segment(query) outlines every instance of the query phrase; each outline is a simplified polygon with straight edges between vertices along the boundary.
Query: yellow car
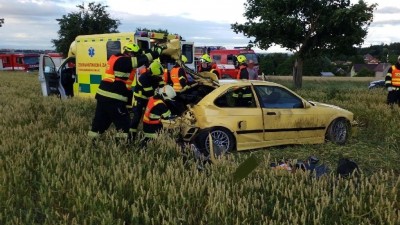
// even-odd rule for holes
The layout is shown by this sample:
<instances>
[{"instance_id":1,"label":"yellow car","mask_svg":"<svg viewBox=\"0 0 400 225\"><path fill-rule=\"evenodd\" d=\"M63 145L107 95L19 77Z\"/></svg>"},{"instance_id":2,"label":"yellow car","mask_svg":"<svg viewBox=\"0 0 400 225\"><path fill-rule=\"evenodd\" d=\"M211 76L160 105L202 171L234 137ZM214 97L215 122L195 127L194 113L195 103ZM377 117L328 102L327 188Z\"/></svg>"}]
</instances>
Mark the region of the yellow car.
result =
<instances>
[{"instance_id":1,"label":"yellow car","mask_svg":"<svg viewBox=\"0 0 400 225\"><path fill-rule=\"evenodd\" d=\"M322 103L307 101L289 89L279 84L265 81L231 80L219 80L219 86L215 87L204 85L199 85L179 95L176 102L188 103L186 111L179 113L180 117L175 120L175 125L179 124L183 140L193 144L201 152L207 155L209 151L209 134L211 134L214 144L221 153L235 150L239 151L280 145L297 144L310 144L323 143L328 140L338 144L345 144L349 136L353 123L353 113L339 107ZM164 122L167 128L172 125Z\"/></svg>"}]
</instances>

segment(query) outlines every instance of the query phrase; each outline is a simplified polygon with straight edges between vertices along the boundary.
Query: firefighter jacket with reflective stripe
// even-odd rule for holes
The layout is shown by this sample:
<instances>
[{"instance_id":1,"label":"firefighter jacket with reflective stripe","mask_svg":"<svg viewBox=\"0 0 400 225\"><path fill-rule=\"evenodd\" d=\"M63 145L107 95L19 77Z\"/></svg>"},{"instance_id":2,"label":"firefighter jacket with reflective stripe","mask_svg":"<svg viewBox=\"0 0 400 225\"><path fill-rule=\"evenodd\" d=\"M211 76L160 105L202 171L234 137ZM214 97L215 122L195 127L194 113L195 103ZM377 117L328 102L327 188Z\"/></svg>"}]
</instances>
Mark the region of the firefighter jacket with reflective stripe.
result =
<instances>
[{"instance_id":1,"label":"firefighter jacket with reflective stripe","mask_svg":"<svg viewBox=\"0 0 400 225\"><path fill-rule=\"evenodd\" d=\"M400 87L400 68L397 68L394 64L391 68L391 85L394 87Z\"/></svg>"},{"instance_id":2,"label":"firefighter jacket with reflective stripe","mask_svg":"<svg viewBox=\"0 0 400 225\"><path fill-rule=\"evenodd\" d=\"M249 74L247 68L247 64L242 64L241 66L240 64L239 70L237 74L237 77L235 78L240 79L249 79Z\"/></svg>"},{"instance_id":3,"label":"firefighter jacket with reflective stripe","mask_svg":"<svg viewBox=\"0 0 400 225\"><path fill-rule=\"evenodd\" d=\"M120 54L115 55L111 56L107 63L106 74L105 78L101 81L95 98L98 100L107 101L111 101L116 100L124 102L131 104L132 100L132 96L131 85L134 79L134 69L142 65L147 64L152 61L154 57L158 57L158 53L154 52L148 52L148 53L140 55L136 57L132 57L128 55Z\"/></svg>"},{"instance_id":4,"label":"firefighter jacket with reflective stripe","mask_svg":"<svg viewBox=\"0 0 400 225\"><path fill-rule=\"evenodd\" d=\"M139 76L136 87L135 86L134 94L135 98L149 99L150 97L154 96L155 92L155 90L159 87L163 87L165 84L162 78L162 76L158 75L152 75L150 70L147 72Z\"/></svg>"},{"instance_id":5,"label":"firefighter jacket with reflective stripe","mask_svg":"<svg viewBox=\"0 0 400 225\"><path fill-rule=\"evenodd\" d=\"M153 124L153 125L157 124L161 124L161 119L170 117L171 113L167 106L166 105L161 99L153 97L150 97L149 101L146 108L143 118L143 123L148 124Z\"/></svg>"},{"instance_id":6,"label":"firefighter jacket with reflective stripe","mask_svg":"<svg viewBox=\"0 0 400 225\"><path fill-rule=\"evenodd\" d=\"M186 73L184 69L178 66L176 66L172 68L170 72L170 76L172 84L173 87L176 92L180 92L187 84L187 77Z\"/></svg>"}]
</instances>

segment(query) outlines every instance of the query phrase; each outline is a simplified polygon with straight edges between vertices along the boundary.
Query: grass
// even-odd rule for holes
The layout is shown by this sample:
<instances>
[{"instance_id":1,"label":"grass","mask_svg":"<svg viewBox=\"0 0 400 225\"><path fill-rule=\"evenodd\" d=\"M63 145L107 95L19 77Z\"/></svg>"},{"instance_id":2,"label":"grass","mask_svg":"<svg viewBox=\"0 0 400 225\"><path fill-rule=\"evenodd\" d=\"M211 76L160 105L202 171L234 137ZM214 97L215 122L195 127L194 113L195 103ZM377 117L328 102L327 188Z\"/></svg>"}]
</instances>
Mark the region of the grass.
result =
<instances>
[{"instance_id":1,"label":"grass","mask_svg":"<svg viewBox=\"0 0 400 225\"><path fill-rule=\"evenodd\" d=\"M367 90L369 80L359 79L303 79L303 89L296 91L307 99L338 105L353 112L360 126L357 132L344 147L332 144L289 146L231 154L214 165L207 165L203 171L198 171L192 156L187 148L188 160L184 160L172 134L152 142L148 150L140 149L137 142L130 146L117 146L111 137L115 131L111 129L97 145L92 145L86 135L94 115L95 103L93 99L74 98L63 101L55 97L42 97L36 73L0 72L0 203L0 224L306 224L400 224L400 168L400 140L400 110L397 106L391 111L385 103L387 94L382 90ZM282 159L303 160L311 155L316 156L331 169L332 173L319 179L313 179L309 174L270 170L269 162ZM348 179L337 179L334 173L338 159L343 156L356 160L362 171L361 176ZM253 155L262 160L260 166L240 182L234 182L232 175L241 163ZM291 79L270 79L291 87Z\"/></svg>"}]
</instances>

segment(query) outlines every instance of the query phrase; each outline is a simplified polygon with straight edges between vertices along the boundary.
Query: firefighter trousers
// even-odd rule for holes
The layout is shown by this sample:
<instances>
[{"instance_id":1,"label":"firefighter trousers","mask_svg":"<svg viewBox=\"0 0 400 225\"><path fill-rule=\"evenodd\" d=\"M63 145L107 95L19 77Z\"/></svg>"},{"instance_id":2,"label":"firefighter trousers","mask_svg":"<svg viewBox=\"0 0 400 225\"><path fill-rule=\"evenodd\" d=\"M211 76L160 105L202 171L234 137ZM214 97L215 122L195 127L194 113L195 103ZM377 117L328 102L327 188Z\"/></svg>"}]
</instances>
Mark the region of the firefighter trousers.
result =
<instances>
[{"instance_id":1,"label":"firefighter trousers","mask_svg":"<svg viewBox=\"0 0 400 225\"><path fill-rule=\"evenodd\" d=\"M132 109L133 113L133 117L131 122L130 125L129 133L134 137L136 135L138 127L140 123L144 113L144 111L147 106L148 101L147 99L137 98L135 99L135 103Z\"/></svg>"},{"instance_id":2,"label":"firefighter trousers","mask_svg":"<svg viewBox=\"0 0 400 225\"><path fill-rule=\"evenodd\" d=\"M117 141L128 141L129 126L130 118L128 110L126 107L126 103L116 100L100 101L98 100L97 102L95 114L92 125L91 131L89 133L91 137L96 137L96 134L100 135L106 131L110 126L113 122L118 133L116 137Z\"/></svg>"}]
</instances>

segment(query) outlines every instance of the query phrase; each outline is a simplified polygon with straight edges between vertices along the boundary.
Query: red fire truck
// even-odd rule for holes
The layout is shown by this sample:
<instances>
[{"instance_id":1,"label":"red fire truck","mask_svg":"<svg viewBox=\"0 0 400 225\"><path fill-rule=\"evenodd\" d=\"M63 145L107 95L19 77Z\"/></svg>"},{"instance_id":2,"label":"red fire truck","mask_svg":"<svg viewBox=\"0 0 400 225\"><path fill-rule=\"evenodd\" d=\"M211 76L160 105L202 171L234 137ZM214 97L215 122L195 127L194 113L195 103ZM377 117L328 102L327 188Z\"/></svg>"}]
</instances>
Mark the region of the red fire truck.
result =
<instances>
[{"instance_id":1,"label":"red fire truck","mask_svg":"<svg viewBox=\"0 0 400 225\"><path fill-rule=\"evenodd\" d=\"M213 61L220 70L222 74L220 74L220 78L231 78L235 79L238 72L236 65L237 61L236 57L239 55L244 55L249 63L250 60L252 60L254 64L254 67L258 75L259 67L259 62L257 54L252 50L248 48L244 47L236 47L233 49L227 49L221 46L201 46L195 47L195 55L198 60L203 54L208 53Z\"/></svg>"},{"instance_id":2,"label":"red fire truck","mask_svg":"<svg viewBox=\"0 0 400 225\"><path fill-rule=\"evenodd\" d=\"M39 66L39 54L33 53L23 54L25 53L2 53L4 54L0 54L0 70L14 70L29 71L38 70Z\"/></svg>"}]
</instances>

